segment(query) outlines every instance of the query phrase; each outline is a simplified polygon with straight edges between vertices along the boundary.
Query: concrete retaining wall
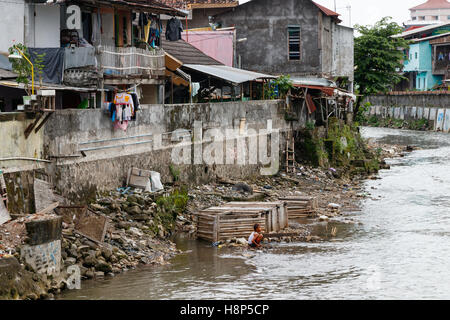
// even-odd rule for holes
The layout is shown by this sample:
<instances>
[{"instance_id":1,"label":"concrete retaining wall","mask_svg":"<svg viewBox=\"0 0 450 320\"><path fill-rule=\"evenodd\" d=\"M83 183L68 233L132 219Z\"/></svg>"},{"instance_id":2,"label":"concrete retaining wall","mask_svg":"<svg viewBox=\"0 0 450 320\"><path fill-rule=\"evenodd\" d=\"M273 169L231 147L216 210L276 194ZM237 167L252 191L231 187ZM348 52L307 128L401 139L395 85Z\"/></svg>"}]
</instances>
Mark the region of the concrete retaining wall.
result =
<instances>
[{"instance_id":1,"label":"concrete retaining wall","mask_svg":"<svg viewBox=\"0 0 450 320\"><path fill-rule=\"evenodd\" d=\"M448 132L450 128L450 93L430 92L425 93L396 94L386 95L377 95L366 98L363 103L369 102L371 105L368 112L369 116L375 116L383 118L387 117L404 120L414 120L425 119L431 122L434 130L444 131Z\"/></svg>"},{"instance_id":2,"label":"concrete retaining wall","mask_svg":"<svg viewBox=\"0 0 450 320\"><path fill-rule=\"evenodd\" d=\"M264 101L236 102L184 105L143 105L136 122L131 122L126 132L114 129L108 114L99 109L78 110L70 109L56 111L43 128L43 155L46 159L57 157L53 162L36 164L45 172L59 193L76 203L85 203L95 196L96 191L114 189L123 185L126 180L129 168L134 167L161 172L162 183L172 181L170 164L180 171L180 181L191 183L200 183L209 181L217 176L228 178L244 177L259 174L260 163L250 163L249 158L255 156L247 151L244 162L234 161L234 165L220 164L194 163L194 150L189 164L172 164L172 148L180 143L174 137L174 131L178 129L190 130L189 135L194 129L194 123L200 124L200 131L204 136L209 129L214 129L223 134L228 129L236 129L240 136L250 141L247 134L251 134L252 129L257 132L268 127L285 132L291 129L290 123L285 121L285 102L278 100ZM294 110L301 120L294 122L294 129L304 126L307 114L299 115L300 110ZM15 165L4 170L8 176L15 171L27 170L25 165L21 168ZM230 148L236 153L241 152L244 148L236 144ZM282 151L285 144L281 133L278 148ZM193 150L192 138L183 141ZM18 139L11 135L8 139ZM84 153L86 157L81 156L80 150ZM224 153L230 155L228 148ZM209 144L204 142L203 147Z\"/></svg>"}]
</instances>

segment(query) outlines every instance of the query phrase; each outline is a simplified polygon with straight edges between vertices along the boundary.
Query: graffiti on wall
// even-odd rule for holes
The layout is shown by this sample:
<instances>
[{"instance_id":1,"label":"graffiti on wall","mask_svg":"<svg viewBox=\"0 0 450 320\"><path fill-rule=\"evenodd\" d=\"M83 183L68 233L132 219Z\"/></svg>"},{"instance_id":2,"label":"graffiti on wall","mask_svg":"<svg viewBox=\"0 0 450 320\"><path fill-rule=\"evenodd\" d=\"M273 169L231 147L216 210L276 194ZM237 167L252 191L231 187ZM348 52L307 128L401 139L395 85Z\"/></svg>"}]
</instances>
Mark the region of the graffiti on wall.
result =
<instances>
[{"instance_id":1,"label":"graffiti on wall","mask_svg":"<svg viewBox=\"0 0 450 320\"><path fill-rule=\"evenodd\" d=\"M21 255L24 260L33 268L33 270L39 273L45 273L48 275L59 275L61 267L61 240L56 240L54 241L34 246L24 245L21 250Z\"/></svg>"}]
</instances>

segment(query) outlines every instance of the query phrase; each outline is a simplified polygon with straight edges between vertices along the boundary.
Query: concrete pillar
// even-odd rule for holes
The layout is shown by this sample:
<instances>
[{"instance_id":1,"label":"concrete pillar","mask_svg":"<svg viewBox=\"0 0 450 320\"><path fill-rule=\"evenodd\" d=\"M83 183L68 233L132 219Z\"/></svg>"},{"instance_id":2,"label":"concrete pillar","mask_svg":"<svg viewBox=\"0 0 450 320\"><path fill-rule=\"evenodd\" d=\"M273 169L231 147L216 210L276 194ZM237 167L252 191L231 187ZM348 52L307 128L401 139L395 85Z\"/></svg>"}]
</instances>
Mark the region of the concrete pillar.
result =
<instances>
[{"instance_id":1,"label":"concrete pillar","mask_svg":"<svg viewBox=\"0 0 450 320\"><path fill-rule=\"evenodd\" d=\"M26 222L25 225L28 237L28 244L21 247L21 256L26 262L29 265L38 273L45 273L48 275L59 275L61 270L61 244L62 222L62 217L51 217L41 220L34 220Z\"/></svg>"}]
</instances>

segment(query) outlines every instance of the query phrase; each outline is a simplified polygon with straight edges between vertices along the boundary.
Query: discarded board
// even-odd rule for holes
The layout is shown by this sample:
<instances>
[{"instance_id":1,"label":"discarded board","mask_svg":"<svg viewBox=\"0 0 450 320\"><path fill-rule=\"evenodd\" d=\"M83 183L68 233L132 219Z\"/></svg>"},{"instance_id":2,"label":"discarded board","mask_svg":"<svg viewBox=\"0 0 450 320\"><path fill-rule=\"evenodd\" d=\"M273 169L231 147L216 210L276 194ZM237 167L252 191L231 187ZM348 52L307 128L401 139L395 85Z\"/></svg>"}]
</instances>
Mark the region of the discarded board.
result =
<instances>
[{"instance_id":1,"label":"discarded board","mask_svg":"<svg viewBox=\"0 0 450 320\"><path fill-rule=\"evenodd\" d=\"M106 232L108 224L108 219L101 215L99 215L94 212L90 210L85 206L60 206L55 210L57 214L62 216L64 222L68 224L74 224L75 231L80 234L92 240L99 242L103 242Z\"/></svg>"},{"instance_id":2,"label":"discarded board","mask_svg":"<svg viewBox=\"0 0 450 320\"><path fill-rule=\"evenodd\" d=\"M286 202L287 208L287 213L288 219L297 219L302 218L313 217L317 215L318 202L318 198L307 197L292 196L288 197L280 197L278 200Z\"/></svg>"},{"instance_id":3,"label":"discarded board","mask_svg":"<svg viewBox=\"0 0 450 320\"><path fill-rule=\"evenodd\" d=\"M196 214L197 220L197 238L203 239L213 242L235 238L243 238L247 239L254 230L254 224L259 223L263 233L278 232L287 227L288 221L284 202L273 202L275 203L263 202L252 203L244 202L231 202L219 207L212 207L201 211Z\"/></svg>"},{"instance_id":4,"label":"discarded board","mask_svg":"<svg viewBox=\"0 0 450 320\"><path fill-rule=\"evenodd\" d=\"M54 210L55 209L59 206L59 202L57 202L50 204L50 205L43 209L35 213L38 214L47 214Z\"/></svg>"},{"instance_id":5,"label":"discarded board","mask_svg":"<svg viewBox=\"0 0 450 320\"><path fill-rule=\"evenodd\" d=\"M4 224L5 223L10 220L11 220L11 217L2 199L0 197L0 225Z\"/></svg>"},{"instance_id":6,"label":"discarded board","mask_svg":"<svg viewBox=\"0 0 450 320\"><path fill-rule=\"evenodd\" d=\"M36 212L40 211L48 207L53 203L58 202L61 204L65 202L64 198L54 193L52 184L40 179L35 178L33 188L34 186L34 192L35 208Z\"/></svg>"}]
</instances>

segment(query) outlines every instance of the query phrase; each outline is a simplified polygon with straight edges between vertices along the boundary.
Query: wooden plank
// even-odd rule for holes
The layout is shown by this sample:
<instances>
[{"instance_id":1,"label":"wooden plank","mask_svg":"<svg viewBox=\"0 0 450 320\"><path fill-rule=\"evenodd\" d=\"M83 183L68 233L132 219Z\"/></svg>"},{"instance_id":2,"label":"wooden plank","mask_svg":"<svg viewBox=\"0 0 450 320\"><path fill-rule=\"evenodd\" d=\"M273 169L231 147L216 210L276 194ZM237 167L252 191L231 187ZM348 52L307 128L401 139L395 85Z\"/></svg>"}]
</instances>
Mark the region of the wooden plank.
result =
<instances>
[{"instance_id":1,"label":"wooden plank","mask_svg":"<svg viewBox=\"0 0 450 320\"><path fill-rule=\"evenodd\" d=\"M57 202L53 203L53 204L38 212L35 213L37 214L46 214L52 211L59 206L59 202Z\"/></svg>"},{"instance_id":2,"label":"wooden plank","mask_svg":"<svg viewBox=\"0 0 450 320\"><path fill-rule=\"evenodd\" d=\"M50 112L50 114L49 112L37 127L36 126L35 133L36 133L40 130L45 123L46 123L53 113L54 112Z\"/></svg>"},{"instance_id":3,"label":"wooden plank","mask_svg":"<svg viewBox=\"0 0 450 320\"><path fill-rule=\"evenodd\" d=\"M44 114L40 113L39 113L33 122L26 128L24 133L25 137L25 139L27 139L38 122L42 116Z\"/></svg>"}]
</instances>

